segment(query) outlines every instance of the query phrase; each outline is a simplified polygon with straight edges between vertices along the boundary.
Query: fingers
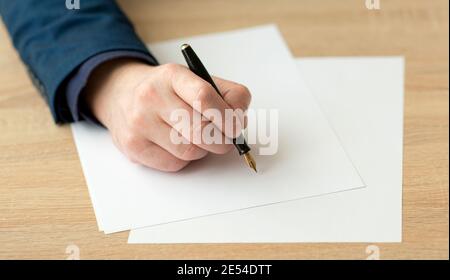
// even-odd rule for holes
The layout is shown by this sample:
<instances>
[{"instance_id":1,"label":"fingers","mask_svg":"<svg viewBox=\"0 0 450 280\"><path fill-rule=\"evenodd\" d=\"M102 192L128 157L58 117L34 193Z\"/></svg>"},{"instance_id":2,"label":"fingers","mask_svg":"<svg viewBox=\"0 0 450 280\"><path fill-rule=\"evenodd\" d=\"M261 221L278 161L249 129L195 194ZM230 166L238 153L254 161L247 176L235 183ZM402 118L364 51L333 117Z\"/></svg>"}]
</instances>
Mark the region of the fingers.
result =
<instances>
[{"instance_id":1,"label":"fingers","mask_svg":"<svg viewBox=\"0 0 450 280\"><path fill-rule=\"evenodd\" d=\"M224 135L222 133L215 125L205 118L198 112L193 110L188 105L178 98L174 97L170 102L170 105L164 110L160 111L161 120L169 127L160 132L169 135L171 143L177 142L170 136L177 132L189 143L196 145L200 149L217 154L225 154L231 150L231 140ZM168 140L163 135L153 134L148 136L148 138L157 143ZM162 145L168 148L170 144ZM180 113L180 115L174 114L174 112ZM174 149L166 148L170 151ZM179 153L174 153L174 155L179 155ZM177 143L171 145L177 145ZM190 156L186 154L185 156Z\"/></svg>"},{"instance_id":2,"label":"fingers","mask_svg":"<svg viewBox=\"0 0 450 280\"><path fill-rule=\"evenodd\" d=\"M221 94L220 96L211 85L197 76L188 69L180 65L169 64L152 68L147 74L149 78L135 86L131 95L124 94L119 96L118 101L122 106L120 112L112 115L116 120L109 129L113 131L113 137L118 146L131 160L155 169L172 172L180 170L190 162L204 157L210 152L218 154L228 153L233 147L231 139L239 136L245 124L244 113L248 108L251 98L248 89L236 83L217 78L213 78ZM184 112L181 118L177 117L177 112ZM242 111L236 114L235 109Z\"/></svg>"},{"instance_id":3,"label":"fingers","mask_svg":"<svg viewBox=\"0 0 450 280\"><path fill-rule=\"evenodd\" d=\"M169 70L171 77L171 85L174 92L183 100L195 110L199 112L216 125L227 137L234 138L240 135L242 128L242 124L238 117L234 115L233 108L228 104L222 98L209 83L205 81L193 73L188 68L178 65L168 65ZM213 114L214 112L218 112L219 117Z\"/></svg>"},{"instance_id":4,"label":"fingers","mask_svg":"<svg viewBox=\"0 0 450 280\"><path fill-rule=\"evenodd\" d=\"M163 171L170 172L176 172L182 169L189 164L189 161L182 160L174 156L159 146L153 143L149 142L143 151L136 156L137 161L145 166Z\"/></svg>"},{"instance_id":5,"label":"fingers","mask_svg":"<svg viewBox=\"0 0 450 280\"><path fill-rule=\"evenodd\" d=\"M205 157L209 152L191 143L185 138L181 134L180 138L183 137L180 141L179 138L171 137L172 134L176 132L173 128L166 123L162 121L158 124L158 130L151 131L147 129L145 131L147 132L146 138L157 144L170 153L179 159L187 161L197 160Z\"/></svg>"},{"instance_id":6,"label":"fingers","mask_svg":"<svg viewBox=\"0 0 450 280\"><path fill-rule=\"evenodd\" d=\"M251 99L251 95L248 89L244 86L240 84L230 81L215 77L212 78L219 89L225 102L233 109L240 109L246 111L250 105Z\"/></svg>"},{"instance_id":7,"label":"fingers","mask_svg":"<svg viewBox=\"0 0 450 280\"><path fill-rule=\"evenodd\" d=\"M123 138L119 140L121 142L115 142L119 148L131 161L142 164L142 165L159 170L169 172L175 172L181 170L190 162L185 160L179 159L156 144L149 141L143 137L128 132Z\"/></svg>"},{"instance_id":8,"label":"fingers","mask_svg":"<svg viewBox=\"0 0 450 280\"><path fill-rule=\"evenodd\" d=\"M241 124L243 124L243 128L247 128L247 121L246 112L250 104L251 100L251 95L247 87L237 83L215 77L213 77L214 82L219 89L225 102L234 109L236 114L240 120Z\"/></svg>"}]
</instances>

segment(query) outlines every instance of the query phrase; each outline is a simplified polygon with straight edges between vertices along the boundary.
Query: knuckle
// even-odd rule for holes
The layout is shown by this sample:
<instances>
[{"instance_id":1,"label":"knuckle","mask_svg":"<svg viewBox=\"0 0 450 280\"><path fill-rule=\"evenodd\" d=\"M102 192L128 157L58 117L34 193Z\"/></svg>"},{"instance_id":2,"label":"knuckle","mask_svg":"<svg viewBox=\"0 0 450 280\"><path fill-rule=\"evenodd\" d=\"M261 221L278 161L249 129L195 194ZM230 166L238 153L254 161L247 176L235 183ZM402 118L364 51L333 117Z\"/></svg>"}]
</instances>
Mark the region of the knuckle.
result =
<instances>
[{"instance_id":1,"label":"knuckle","mask_svg":"<svg viewBox=\"0 0 450 280\"><path fill-rule=\"evenodd\" d=\"M180 66L180 65L173 63L169 63L161 66L162 71L163 75L167 75L171 76L172 75L176 72L177 72Z\"/></svg>"},{"instance_id":2,"label":"knuckle","mask_svg":"<svg viewBox=\"0 0 450 280\"><path fill-rule=\"evenodd\" d=\"M212 94L214 94L212 91L214 90L211 85L210 85L206 83L200 83L198 86L196 100L206 104L210 102L212 97Z\"/></svg>"},{"instance_id":3,"label":"knuckle","mask_svg":"<svg viewBox=\"0 0 450 280\"><path fill-rule=\"evenodd\" d=\"M133 154L139 152L140 148L140 144L141 142L139 137L133 133L128 133L123 137L122 144L124 148L128 153L129 154Z\"/></svg>"},{"instance_id":4,"label":"knuckle","mask_svg":"<svg viewBox=\"0 0 450 280\"><path fill-rule=\"evenodd\" d=\"M148 102L153 102L156 100L154 99L158 97L158 91L156 90L155 89L151 83L140 83L135 89L135 94L138 104L136 105L145 104Z\"/></svg>"},{"instance_id":5,"label":"knuckle","mask_svg":"<svg viewBox=\"0 0 450 280\"><path fill-rule=\"evenodd\" d=\"M133 131L137 131L141 129L141 128L145 126L145 114L138 109L134 110L136 111L131 112L128 121L128 125Z\"/></svg>"}]
</instances>

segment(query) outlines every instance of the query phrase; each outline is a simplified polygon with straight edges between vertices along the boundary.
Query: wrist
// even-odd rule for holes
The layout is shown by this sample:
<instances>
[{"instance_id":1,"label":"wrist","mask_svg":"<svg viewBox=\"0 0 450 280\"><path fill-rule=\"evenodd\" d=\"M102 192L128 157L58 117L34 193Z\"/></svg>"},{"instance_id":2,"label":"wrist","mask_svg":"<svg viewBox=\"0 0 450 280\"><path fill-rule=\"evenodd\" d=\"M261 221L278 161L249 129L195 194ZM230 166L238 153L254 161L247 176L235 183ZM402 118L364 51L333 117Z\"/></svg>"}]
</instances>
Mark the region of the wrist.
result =
<instances>
[{"instance_id":1,"label":"wrist","mask_svg":"<svg viewBox=\"0 0 450 280\"><path fill-rule=\"evenodd\" d=\"M82 100L95 118L105 126L109 128L111 122L112 114L122 95L131 93L134 88L148 75L148 71L153 67L137 59L125 58L118 58L104 63L100 65L93 71L81 96Z\"/></svg>"}]
</instances>

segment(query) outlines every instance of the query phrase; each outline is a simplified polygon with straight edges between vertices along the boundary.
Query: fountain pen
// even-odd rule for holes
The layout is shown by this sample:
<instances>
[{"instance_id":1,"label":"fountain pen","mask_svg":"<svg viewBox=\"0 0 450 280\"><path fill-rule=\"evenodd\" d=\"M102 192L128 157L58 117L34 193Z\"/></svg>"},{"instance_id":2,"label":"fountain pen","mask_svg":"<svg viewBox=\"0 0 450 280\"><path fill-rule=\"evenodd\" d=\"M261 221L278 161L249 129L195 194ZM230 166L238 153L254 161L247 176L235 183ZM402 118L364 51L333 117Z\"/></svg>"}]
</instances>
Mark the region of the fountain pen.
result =
<instances>
[{"instance_id":1,"label":"fountain pen","mask_svg":"<svg viewBox=\"0 0 450 280\"><path fill-rule=\"evenodd\" d=\"M182 44L181 49L182 53L190 70L198 76L209 83L215 90L218 95L223 98L218 88L202 63L190 45L186 44ZM251 150L246 141L242 133L237 137L238 138L233 139L233 143L239 153L239 155L244 157L245 161L250 168L257 172L256 163L251 154L250 151Z\"/></svg>"}]
</instances>

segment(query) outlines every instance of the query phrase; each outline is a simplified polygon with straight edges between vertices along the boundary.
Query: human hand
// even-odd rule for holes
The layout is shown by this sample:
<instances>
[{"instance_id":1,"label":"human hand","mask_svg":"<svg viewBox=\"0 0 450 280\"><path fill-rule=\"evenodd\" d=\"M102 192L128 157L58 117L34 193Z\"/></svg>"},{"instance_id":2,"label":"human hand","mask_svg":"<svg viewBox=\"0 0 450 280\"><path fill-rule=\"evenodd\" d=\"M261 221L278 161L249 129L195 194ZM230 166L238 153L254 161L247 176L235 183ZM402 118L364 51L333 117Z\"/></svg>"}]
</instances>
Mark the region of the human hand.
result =
<instances>
[{"instance_id":1,"label":"human hand","mask_svg":"<svg viewBox=\"0 0 450 280\"><path fill-rule=\"evenodd\" d=\"M251 96L247 88L239 84L217 78L213 78L222 95L223 99L217 94L211 85L197 76L184 66L173 64L169 64L158 66L150 66L133 59L118 59L99 65L91 76L83 93L83 98L95 117L109 130L116 146L132 161L158 170L174 172L183 168L191 161L205 157L208 153L225 154L233 147L228 140L239 135L241 130L245 127L245 119L239 114L237 118L225 113L227 109L240 109L245 112L250 104ZM219 131L222 143L206 143L193 141L204 130L212 122ZM180 125L171 118L171 113L180 109L189 112L189 132L180 129ZM174 143L170 135L174 128L186 141L180 144ZM208 109L217 109L221 114L221 118L212 118L206 114ZM194 121L194 115L201 116L202 120L198 126ZM200 102L201 110L197 111L193 109L195 102Z\"/></svg>"}]
</instances>

